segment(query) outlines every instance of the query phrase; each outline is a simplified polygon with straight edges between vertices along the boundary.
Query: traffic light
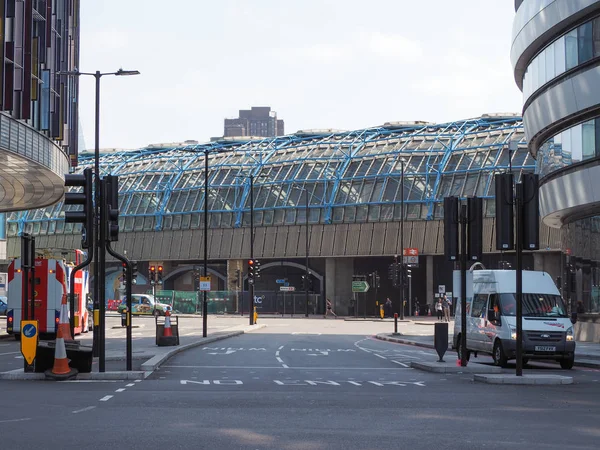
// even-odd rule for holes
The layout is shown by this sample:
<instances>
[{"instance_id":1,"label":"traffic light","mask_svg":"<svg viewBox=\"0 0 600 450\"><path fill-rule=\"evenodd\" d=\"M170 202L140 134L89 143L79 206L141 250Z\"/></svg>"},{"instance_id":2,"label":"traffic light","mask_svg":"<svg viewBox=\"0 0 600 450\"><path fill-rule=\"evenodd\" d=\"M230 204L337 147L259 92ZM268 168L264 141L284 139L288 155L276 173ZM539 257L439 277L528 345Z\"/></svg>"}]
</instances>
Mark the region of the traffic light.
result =
<instances>
[{"instance_id":1,"label":"traffic light","mask_svg":"<svg viewBox=\"0 0 600 450\"><path fill-rule=\"evenodd\" d=\"M513 191L513 175L510 173L495 174L495 210L496 232L496 250L514 250L514 215L513 204L514 200Z\"/></svg>"},{"instance_id":2,"label":"traffic light","mask_svg":"<svg viewBox=\"0 0 600 450\"><path fill-rule=\"evenodd\" d=\"M132 261L130 262L132 269L132 283L133 285L137 284L138 269L138 265L137 261Z\"/></svg>"},{"instance_id":3,"label":"traffic light","mask_svg":"<svg viewBox=\"0 0 600 450\"><path fill-rule=\"evenodd\" d=\"M390 280L391 280L394 287L398 286L399 277L398 276L399 264L395 262L395 263L390 264L390 265L388 269L388 276Z\"/></svg>"},{"instance_id":4,"label":"traffic light","mask_svg":"<svg viewBox=\"0 0 600 450\"><path fill-rule=\"evenodd\" d=\"M73 205L83 205L83 211L65 211L65 223L82 223L82 240L81 247L86 249L91 247L93 242L94 210L93 211L92 169L84 169L83 174L69 174L65 175L65 187L83 187L83 192L69 192L65 193L64 206Z\"/></svg>"},{"instance_id":5,"label":"traffic light","mask_svg":"<svg viewBox=\"0 0 600 450\"><path fill-rule=\"evenodd\" d=\"M459 256L459 201L458 197L444 197L444 251L446 259L450 261L457 261Z\"/></svg>"},{"instance_id":6,"label":"traffic light","mask_svg":"<svg viewBox=\"0 0 600 450\"><path fill-rule=\"evenodd\" d=\"M163 267L162 265L158 265L157 270L157 284L162 285L163 283Z\"/></svg>"},{"instance_id":7,"label":"traffic light","mask_svg":"<svg viewBox=\"0 0 600 450\"><path fill-rule=\"evenodd\" d=\"M112 242L118 241L119 229L118 218L119 220L118 197L118 176L108 175L104 179L105 195L107 208L106 213L107 220L106 224L107 228L106 233L106 240Z\"/></svg>"},{"instance_id":8,"label":"traffic light","mask_svg":"<svg viewBox=\"0 0 600 450\"><path fill-rule=\"evenodd\" d=\"M155 284L156 280L156 267L152 265L149 268L149 276L150 284L153 285Z\"/></svg>"},{"instance_id":9,"label":"traffic light","mask_svg":"<svg viewBox=\"0 0 600 450\"><path fill-rule=\"evenodd\" d=\"M375 274L375 286L376 288L380 288L380 277L378 273L376 271Z\"/></svg>"},{"instance_id":10,"label":"traffic light","mask_svg":"<svg viewBox=\"0 0 600 450\"><path fill-rule=\"evenodd\" d=\"M522 245L524 250L539 250L539 196L538 192L539 182L539 175L530 173L523 173L521 177L523 197L522 231Z\"/></svg>"},{"instance_id":11,"label":"traffic light","mask_svg":"<svg viewBox=\"0 0 600 450\"><path fill-rule=\"evenodd\" d=\"M254 260L254 265L255 279L259 279L261 277L260 273L261 269L260 261L258 260Z\"/></svg>"},{"instance_id":12,"label":"traffic light","mask_svg":"<svg viewBox=\"0 0 600 450\"><path fill-rule=\"evenodd\" d=\"M126 263L122 263L122 282L125 283L126 283L127 267Z\"/></svg>"},{"instance_id":13,"label":"traffic light","mask_svg":"<svg viewBox=\"0 0 600 450\"><path fill-rule=\"evenodd\" d=\"M467 198L468 222L468 226L467 230L468 234L468 238L467 242L468 246L467 253L468 251L467 259L471 261L481 261L483 250L483 199L478 197Z\"/></svg>"},{"instance_id":14,"label":"traffic light","mask_svg":"<svg viewBox=\"0 0 600 450\"><path fill-rule=\"evenodd\" d=\"M249 261L248 259L248 283L250 284L254 284L255 270L254 260L250 259Z\"/></svg>"}]
</instances>

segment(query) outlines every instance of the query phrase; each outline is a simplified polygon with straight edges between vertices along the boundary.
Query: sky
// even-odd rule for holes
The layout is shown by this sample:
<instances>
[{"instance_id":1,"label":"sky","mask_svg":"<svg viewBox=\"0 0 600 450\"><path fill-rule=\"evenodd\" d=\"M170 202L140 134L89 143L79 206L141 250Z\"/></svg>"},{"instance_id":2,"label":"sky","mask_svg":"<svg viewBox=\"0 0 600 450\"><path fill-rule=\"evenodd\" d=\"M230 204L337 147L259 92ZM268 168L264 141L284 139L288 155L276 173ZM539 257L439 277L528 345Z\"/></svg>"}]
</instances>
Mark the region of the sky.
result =
<instances>
[{"instance_id":1,"label":"sky","mask_svg":"<svg viewBox=\"0 0 600 450\"><path fill-rule=\"evenodd\" d=\"M387 122L421 120L440 123L477 117L485 113L521 113L522 97L515 83L509 56L514 5L510 0L172 0L82 0L81 9L80 72L114 72L120 68L142 72L136 77L101 77L100 148L141 148L150 144L194 140L206 143L211 137L223 135L223 119L237 117L239 109L269 105L285 123L286 135L302 129L332 129L353 130L377 126ZM80 117L85 149L94 148L94 77L80 77Z\"/></svg>"}]
</instances>

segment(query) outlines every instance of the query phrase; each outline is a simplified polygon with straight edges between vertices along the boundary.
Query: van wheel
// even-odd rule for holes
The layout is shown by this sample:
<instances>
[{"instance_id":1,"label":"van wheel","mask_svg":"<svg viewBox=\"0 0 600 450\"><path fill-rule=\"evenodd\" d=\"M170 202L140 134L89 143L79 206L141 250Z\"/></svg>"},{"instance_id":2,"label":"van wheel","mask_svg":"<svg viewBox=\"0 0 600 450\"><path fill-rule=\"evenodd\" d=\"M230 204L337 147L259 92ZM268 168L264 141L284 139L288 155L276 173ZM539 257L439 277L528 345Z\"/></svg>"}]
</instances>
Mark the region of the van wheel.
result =
<instances>
[{"instance_id":1,"label":"van wheel","mask_svg":"<svg viewBox=\"0 0 600 450\"><path fill-rule=\"evenodd\" d=\"M501 343L500 340L496 340L495 345L494 343L493 355L494 365L504 368L508 367L507 366L507 358L505 354Z\"/></svg>"},{"instance_id":2,"label":"van wheel","mask_svg":"<svg viewBox=\"0 0 600 450\"><path fill-rule=\"evenodd\" d=\"M457 341L457 349L458 359L461 360L462 360L462 336L459 336L458 340ZM470 359L471 353L468 349L466 352L466 360L469 361Z\"/></svg>"},{"instance_id":3,"label":"van wheel","mask_svg":"<svg viewBox=\"0 0 600 450\"><path fill-rule=\"evenodd\" d=\"M567 359L561 359L560 361L560 365L562 369L566 370L570 370L573 368L574 364L574 356L571 357Z\"/></svg>"}]
</instances>

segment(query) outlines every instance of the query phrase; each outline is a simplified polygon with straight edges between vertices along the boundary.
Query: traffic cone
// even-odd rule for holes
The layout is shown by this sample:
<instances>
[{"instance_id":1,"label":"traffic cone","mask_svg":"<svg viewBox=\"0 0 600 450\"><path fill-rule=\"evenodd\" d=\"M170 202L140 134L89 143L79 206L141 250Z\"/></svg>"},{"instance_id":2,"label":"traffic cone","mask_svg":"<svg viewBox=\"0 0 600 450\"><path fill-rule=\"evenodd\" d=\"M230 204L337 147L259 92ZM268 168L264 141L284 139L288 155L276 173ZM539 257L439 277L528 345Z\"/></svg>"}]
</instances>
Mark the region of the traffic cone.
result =
<instances>
[{"instance_id":1,"label":"traffic cone","mask_svg":"<svg viewBox=\"0 0 600 450\"><path fill-rule=\"evenodd\" d=\"M171 314L169 309L168 308L165 312L165 319L163 337L171 337L173 336L171 326L170 316Z\"/></svg>"},{"instance_id":2,"label":"traffic cone","mask_svg":"<svg viewBox=\"0 0 600 450\"><path fill-rule=\"evenodd\" d=\"M71 368L68 362L65 344L65 334L70 337L70 332L66 307L66 295L64 295L61 307L60 323L57 328L57 333L55 343L55 355L53 368L45 371L46 377L57 380L66 380L78 375L78 370ZM66 317L66 325L63 321L63 317Z\"/></svg>"},{"instance_id":3,"label":"traffic cone","mask_svg":"<svg viewBox=\"0 0 600 450\"><path fill-rule=\"evenodd\" d=\"M71 334L69 318L69 310L67 300L67 295L63 294L62 298L59 322L57 326L57 336L60 329L62 331L62 335L65 340L69 341L73 341L73 338Z\"/></svg>"},{"instance_id":4,"label":"traffic cone","mask_svg":"<svg viewBox=\"0 0 600 450\"><path fill-rule=\"evenodd\" d=\"M419 311L417 308L415 311L415 316L419 316Z\"/></svg>"},{"instance_id":5,"label":"traffic cone","mask_svg":"<svg viewBox=\"0 0 600 450\"><path fill-rule=\"evenodd\" d=\"M432 316L431 307L428 312L428 316Z\"/></svg>"}]
</instances>

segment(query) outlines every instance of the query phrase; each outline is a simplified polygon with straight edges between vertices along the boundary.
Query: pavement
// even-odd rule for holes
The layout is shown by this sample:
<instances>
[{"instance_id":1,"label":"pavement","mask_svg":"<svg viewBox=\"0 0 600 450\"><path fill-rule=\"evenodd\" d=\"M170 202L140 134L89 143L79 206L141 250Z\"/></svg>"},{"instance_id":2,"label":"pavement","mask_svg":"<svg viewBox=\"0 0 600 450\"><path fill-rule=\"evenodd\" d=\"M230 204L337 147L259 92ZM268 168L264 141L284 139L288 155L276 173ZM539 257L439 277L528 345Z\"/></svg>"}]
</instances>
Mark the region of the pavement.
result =
<instances>
[{"instance_id":1,"label":"pavement","mask_svg":"<svg viewBox=\"0 0 600 450\"><path fill-rule=\"evenodd\" d=\"M574 379L568 376L554 375L544 375L540 374L517 376L502 372L501 368L477 363L470 361L466 367L446 363L450 361L454 362L454 357L446 356L447 362L417 362L410 364L413 368L426 371L440 373L474 373L473 381L492 384L549 385L572 384ZM399 323L398 327L399 333L380 333L375 337L381 340L431 349L435 349L434 342L434 326L438 319L431 317L423 317L410 322L411 327L404 327ZM600 369L600 343L584 342L577 342L575 353L575 366ZM454 320L450 321L448 329L448 351L453 353L452 347Z\"/></svg>"}]
</instances>

